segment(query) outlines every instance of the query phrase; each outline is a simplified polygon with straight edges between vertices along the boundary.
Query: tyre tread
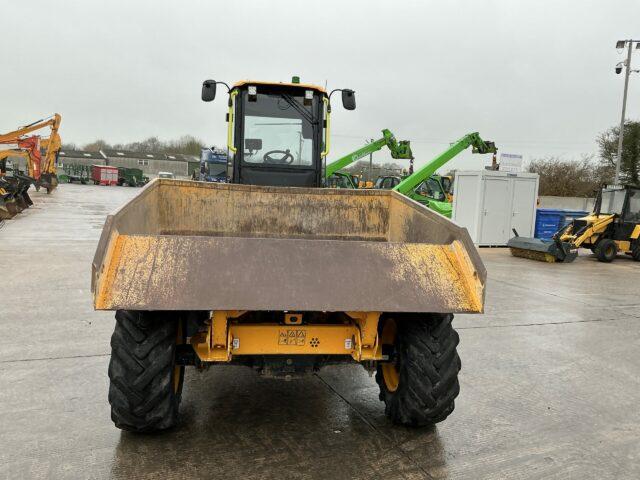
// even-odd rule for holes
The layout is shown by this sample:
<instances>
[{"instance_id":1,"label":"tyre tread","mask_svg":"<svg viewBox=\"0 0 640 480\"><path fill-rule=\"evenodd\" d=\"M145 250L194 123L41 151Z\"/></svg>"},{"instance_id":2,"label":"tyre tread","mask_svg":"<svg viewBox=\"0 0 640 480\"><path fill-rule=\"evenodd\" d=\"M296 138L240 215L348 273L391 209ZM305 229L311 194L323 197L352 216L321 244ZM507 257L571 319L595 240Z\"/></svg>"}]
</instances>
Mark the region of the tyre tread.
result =
<instances>
[{"instance_id":1,"label":"tyre tread","mask_svg":"<svg viewBox=\"0 0 640 480\"><path fill-rule=\"evenodd\" d=\"M143 312L119 310L116 314L116 325L111 340L112 353L108 370L110 381L109 396L112 420L119 429L135 432L151 432L171 428L177 424L180 392L173 392L173 377L177 322L168 314L160 312Z\"/></svg>"},{"instance_id":2,"label":"tyre tread","mask_svg":"<svg viewBox=\"0 0 640 480\"><path fill-rule=\"evenodd\" d=\"M380 388L380 399L385 402L385 413L394 423L412 426L422 426L434 424L443 421L455 409L455 399L459 393L458 374L461 364L456 348L459 342L459 336L452 326L453 314L425 314L421 316L415 315L404 316L397 321L398 329L398 354L401 355L400 384L395 392L387 391L381 368L377 371L376 380Z\"/></svg>"}]
</instances>

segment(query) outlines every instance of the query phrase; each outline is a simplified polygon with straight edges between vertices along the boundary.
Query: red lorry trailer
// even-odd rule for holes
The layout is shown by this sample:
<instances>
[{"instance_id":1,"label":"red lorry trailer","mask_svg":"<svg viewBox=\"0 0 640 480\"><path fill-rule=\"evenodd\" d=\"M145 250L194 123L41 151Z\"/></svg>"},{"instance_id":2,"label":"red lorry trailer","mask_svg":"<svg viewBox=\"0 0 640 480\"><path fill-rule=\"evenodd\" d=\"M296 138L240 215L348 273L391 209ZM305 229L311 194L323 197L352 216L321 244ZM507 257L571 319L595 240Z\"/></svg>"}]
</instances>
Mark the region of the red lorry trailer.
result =
<instances>
[{"instance_id":1,"label":"red lorry trailer","mask_svg":"<svg viewBox=\"0 0 640 480\"><path fill-rule=\"evenodd\" d=\"M95 185L117 185L118 181L118 168L113 166L97 165L92 165L92 179Z\"/></svg>"}]
</instances>

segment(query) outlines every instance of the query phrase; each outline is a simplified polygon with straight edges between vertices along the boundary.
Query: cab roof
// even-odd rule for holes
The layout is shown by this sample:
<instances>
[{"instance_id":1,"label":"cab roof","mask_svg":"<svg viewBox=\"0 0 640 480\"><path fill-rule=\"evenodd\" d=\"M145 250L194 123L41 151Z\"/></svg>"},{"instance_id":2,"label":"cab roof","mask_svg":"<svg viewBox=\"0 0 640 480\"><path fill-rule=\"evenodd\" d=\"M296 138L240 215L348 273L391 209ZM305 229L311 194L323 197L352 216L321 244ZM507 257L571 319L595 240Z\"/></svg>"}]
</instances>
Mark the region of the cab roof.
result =
<instances>
[{"instance_id":1,"label":"cab roof","mask_svg":"<svg viewBox=\"0 0 640 480\"><path fill-rule=\"evenodd\" d=\"M267 85L278 86L297 87L307 89L312 89L326 95L326 89L320 86L311 84L300 83L278 82L259 81L249 80L240 80L233 85L232 89L237 87L238 88L242 87L246 85Z\"/></svg>"}]
</instances>

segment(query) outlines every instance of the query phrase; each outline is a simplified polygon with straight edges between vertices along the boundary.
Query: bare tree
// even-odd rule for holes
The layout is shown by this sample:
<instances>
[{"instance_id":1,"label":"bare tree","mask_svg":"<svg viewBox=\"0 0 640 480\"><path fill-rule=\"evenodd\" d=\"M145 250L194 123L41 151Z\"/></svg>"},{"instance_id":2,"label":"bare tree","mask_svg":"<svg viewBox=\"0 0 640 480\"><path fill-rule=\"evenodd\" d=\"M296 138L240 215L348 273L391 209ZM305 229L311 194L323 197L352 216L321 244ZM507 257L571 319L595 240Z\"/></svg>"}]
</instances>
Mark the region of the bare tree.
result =
<instances>
[{"instance_id":1,"label":"bare tree","mask_svg":"<svg viewBox=\"0 0 640 480\"><path fill-rule=\"evenodd\" d=\"M138 141L127 143L121 143L111 144L101 139L96 140L93 142L83 145L83 150L94 151L105 149L118 149L139 152L174 153L199 156L201 148L205 146L204 142L190 135L185 135L177 139L165 141L161 140L154 136ZM75 150L75 144L69 144L74 146Z\"/></svg>"},{"instance_id":2,"label":"bare tree","mask_svg":"<svg viewBox=\"0 0 640 480\"><path fill-rule=\"evenodd\" d=\"M100 151L98 150L113 148L110 144L105 141L101 139L97 139L94 141L89 143L82 146L82 149L88 151Z\"/></svg>"},{"instance_id":3,"label":"bare tree","mask_svg":"<svg viewBox=\"0 0 640 480\"><path fill-rule=\"evenodd\" d=\"M626 121L624 127L624 132L621 167L620 170L622 182L630 184L640 184L640 122L636 121ZM618 125L609 129L598 136L597 141L599 147L600 165L604 168L613 169L615 172L615 166L617 159L617 151L620 129Z\"/></svg>"},{"instance_id":4,"label":"bare tree","mask_svg":"<svg viewBox=\"0 0 640 480\"><path fill-rule=\"evenodd\" d=\"M565 160L552 156L541 159L535 159L531 161L528 170L540 175L539 196L561 196L592 197L602 184L609 182L613 175L610 166L596 164L593 155L584 155L579 161Z\"/></svg>"}]
</instances>

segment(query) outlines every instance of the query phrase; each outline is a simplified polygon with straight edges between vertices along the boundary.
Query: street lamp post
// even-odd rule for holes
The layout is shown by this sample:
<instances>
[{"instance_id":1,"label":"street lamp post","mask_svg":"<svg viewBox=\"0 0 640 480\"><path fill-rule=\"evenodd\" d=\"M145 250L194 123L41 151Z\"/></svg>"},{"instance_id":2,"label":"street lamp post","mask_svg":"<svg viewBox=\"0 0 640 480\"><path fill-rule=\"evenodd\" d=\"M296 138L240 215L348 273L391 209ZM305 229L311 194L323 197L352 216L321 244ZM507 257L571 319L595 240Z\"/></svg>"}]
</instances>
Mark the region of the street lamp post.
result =
<instances>
[{"instance_id":1,"label":"street lamp post","mask_svg":"<svg viewBox=\"0 0 640 480\"><path fill-rule=\"evenodd\" d=\"M373 163L373 155L371 152L369 155L369 181L373 182L372 178L373 174L372 175ZM367 143L372 143L376 140L372 139Z\"/></svg>"},{"instance_id":2,"label":"street lamp post","mask_svg":"<svg viewBox=\"0 0 640 480\"><path fill-rule=\"evenodd\" d=\"M627 59L623 62L618 63L615 69L617 74L621 73L623 65L625 68L625 77L622 109L617 154L615 177L614 183L617 185L619 182L622 153L624 132L624 128L626 105L629 79L630 73L639 71L637 70L631 70L631 64L632 48L634 43L636 44L636 48L640 48L640 40L619 40L616 44L616 48L621 49L628 46Z\"/></svg>"}]
</instances>

